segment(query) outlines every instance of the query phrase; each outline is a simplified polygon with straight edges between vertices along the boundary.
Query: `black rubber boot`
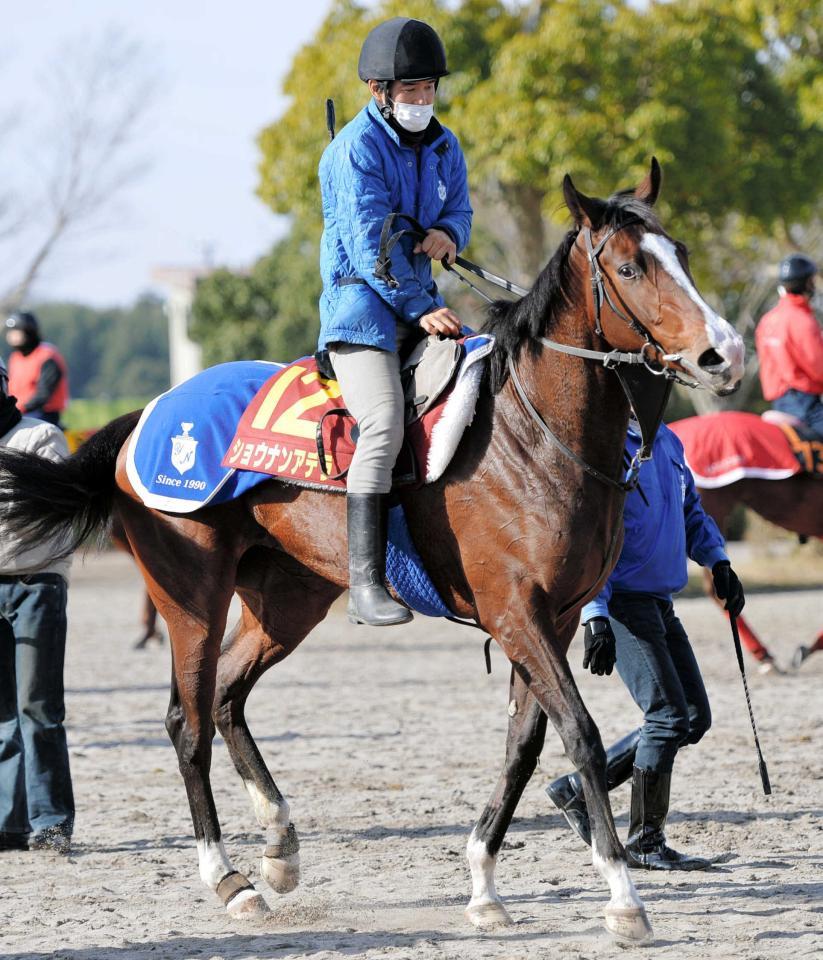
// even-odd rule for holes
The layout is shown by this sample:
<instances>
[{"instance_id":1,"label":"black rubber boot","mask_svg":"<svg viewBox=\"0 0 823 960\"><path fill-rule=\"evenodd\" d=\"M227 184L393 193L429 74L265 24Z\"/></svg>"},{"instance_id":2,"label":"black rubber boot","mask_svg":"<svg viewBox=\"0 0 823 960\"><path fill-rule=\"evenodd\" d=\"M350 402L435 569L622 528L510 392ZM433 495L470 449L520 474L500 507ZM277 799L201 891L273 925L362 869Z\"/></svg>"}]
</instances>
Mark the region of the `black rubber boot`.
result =
<instances>
[{"instance_id":1,"label":"black rubber boot","mask_svg":"<svg viewBox=\"0 0 823 960\"><path fill-rule=\"evenodd\" d=\"M569 825L587 845L591 846L591 828L579 774L575 773L557 779L546 788L546 793L552 801L562 812ZM634 759L640 736L640 729L637 729L611 746L607 751L607 789L611 790L629 779L632 773Z\"/></svg>"},{"instance_id":2,"label":"black rubber boot","mask_svg":"<svg viewBox=\"0 0 823 960\"><path fill-rule=\"evenodd\" d=\"M412 621L412 613L408 608L395 602L388 593L384 584L386 559L387 523L387 507L385 495L377 494L347 494L348 551L349 555L349 588L348 617L351 622L379 626L400 624Z\"/></svg>"},{"instance_id":3,"label":"black rubber boot","mask_svg":"<svg viewBox=\"0 0 823 960\"><path fill-rule=\"evenodd\" d=\"M671 773L659 773L634 767L633 774L629 833L626 848L627 859L629 867L652 870L681 871L702 870L711 867L711 861L678 853L667 845L664 830L669 808Z\"/></svg>"}]
</instances>

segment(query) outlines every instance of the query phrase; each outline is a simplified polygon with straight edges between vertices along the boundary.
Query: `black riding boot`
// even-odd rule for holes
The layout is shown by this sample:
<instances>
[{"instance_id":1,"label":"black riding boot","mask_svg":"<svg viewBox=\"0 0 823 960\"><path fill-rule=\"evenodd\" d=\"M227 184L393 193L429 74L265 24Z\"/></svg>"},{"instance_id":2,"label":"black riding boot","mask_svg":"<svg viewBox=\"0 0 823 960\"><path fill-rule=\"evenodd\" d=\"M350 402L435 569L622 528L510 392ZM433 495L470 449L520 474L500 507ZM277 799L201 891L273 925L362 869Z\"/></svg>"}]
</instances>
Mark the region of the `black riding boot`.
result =
<instances>
[{"instance_id":1,"label":"black riding boot","mask_svg":"<svg viewBox=\"0 0 823 960\"><path fill-rule=\"evenodd\" d=\"M591 846L591 830L588 812L586 807L580 775L575 773L557 779L546 788L546 793L555 805L560 809L568 823L587 845ZM640 729L637 729L611 746L606 752L607 766L607 789L611 790L629 779L632 773L634 759L640 735Z\"/></svg>"},{"instance_id":2,"label":"black riding boot","mask_svg":"<svg viewBox=\"0 0 823 960\"><path fill-rule=\"evenodd\" d=\"M633 774L629 833L626 848L627 859L629 867L653 870L697 870L706 869L712 865L709 860L681 854L667 846L664 829L669 807L671 773L659 773L634 767Z\"/></svg>"},{"instance_id":3,"label":"black riding boot","mask_svg":"<svg viewBox=\"0 0 823 960\"><path fill-rule=\"evenodd\" d=\"M386 563L387 519L387 507L385 494L349 494L347 496L348 550L349 556L349 590L348 617L351 622L379 626L406 623L412 619L411 611L391 598L384 585L384 575Z\"/></svg>"}]
</instances>

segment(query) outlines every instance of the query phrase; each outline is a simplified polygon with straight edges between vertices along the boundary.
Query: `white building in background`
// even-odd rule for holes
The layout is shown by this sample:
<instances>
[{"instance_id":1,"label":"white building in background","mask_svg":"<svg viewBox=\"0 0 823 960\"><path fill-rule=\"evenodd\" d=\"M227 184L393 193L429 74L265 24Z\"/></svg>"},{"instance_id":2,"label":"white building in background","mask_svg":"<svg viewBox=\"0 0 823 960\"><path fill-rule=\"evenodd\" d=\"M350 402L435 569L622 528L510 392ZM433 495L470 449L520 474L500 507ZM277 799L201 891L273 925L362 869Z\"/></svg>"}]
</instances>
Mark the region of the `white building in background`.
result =
<instances>
[{"instance_id":1,"label":"white building in background","mask_svg":"<svg viewBox=\"0 0 823 960\"><path fill-rule=\"evenodd\" d=\"M166 293L165 311L168 321L170 360L170 382L173 387L202 370L202 354L201 347L190 339L189 334L191 311L197 280L207 275L211 271L207 268L157 267L152 272L152 281Z\"/></svg>"}]
</instances>

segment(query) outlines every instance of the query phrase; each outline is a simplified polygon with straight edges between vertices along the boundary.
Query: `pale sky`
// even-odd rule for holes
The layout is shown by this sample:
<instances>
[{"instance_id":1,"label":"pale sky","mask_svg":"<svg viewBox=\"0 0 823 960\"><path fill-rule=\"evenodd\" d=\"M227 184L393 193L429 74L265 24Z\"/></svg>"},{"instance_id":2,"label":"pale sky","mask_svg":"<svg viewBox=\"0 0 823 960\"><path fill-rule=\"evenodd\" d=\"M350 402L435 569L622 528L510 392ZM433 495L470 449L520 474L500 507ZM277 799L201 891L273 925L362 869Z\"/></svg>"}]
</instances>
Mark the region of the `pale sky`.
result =
<instances>
[{"instance_id":1,"label":"pale sky","mask_svg":"<svg viewBox=\"0 0 823 960\"><path fill-rule=\"evenodd\" d=\"M144 45L162 82L147 128L143 153L151 163L150 171L121 198L114 215L115 229L73 245L49 266L31 299L73 299L97 305L129 302L149 285L152 266L201 265L208 247L217 263L244 266L265 252L284 231L284 223L255 197L258 155L255 138L261 128L278 116L286 105L279 88L295 52L312 37L329 8L331 0L234 0L230 3L201 0L15 0L0 0L4 58L0 76L0 115L23 107L23 121L13 140L0 145L0 158L7 173L16 163L31 166L36 158L22 155L37 142L31 135L40 120L40 138L49 136L38 108L37 90L52 58L66 41L90 42L111 25ZM324 124L321 110L316 122Z\"/></svg>"}]
</instances>

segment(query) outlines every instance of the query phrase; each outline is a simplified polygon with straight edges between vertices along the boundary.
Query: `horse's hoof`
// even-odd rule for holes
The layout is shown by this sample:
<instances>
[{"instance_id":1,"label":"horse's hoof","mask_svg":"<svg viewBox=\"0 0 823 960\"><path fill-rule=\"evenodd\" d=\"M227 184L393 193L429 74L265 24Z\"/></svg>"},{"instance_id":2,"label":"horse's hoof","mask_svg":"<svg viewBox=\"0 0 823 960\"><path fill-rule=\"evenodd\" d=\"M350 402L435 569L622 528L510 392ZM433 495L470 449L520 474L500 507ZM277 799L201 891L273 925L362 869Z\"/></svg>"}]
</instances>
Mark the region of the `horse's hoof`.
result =
<instances>
[{"instance_id":1,"label":"horse's hoof","mask_svg":"<svg viewBox=\"0 0 823 960\"><path fill-rule=\"evenodd\" d=\"M274 891L280 894L285 894L294 890L299 885L300 877L299 854L292 854L284 858L262 857L260 863L260 872L262 877Z\"/></svg>"},{"instance_id":2,"label":"horse's hoof","mask_svg":"<svg viewBox=\"0 0 823 960\"><path fill-rule=\"evenodd\" d=\"M606 927L613 936L619 940L635 943L650 943L653 939L654 935L644 907L626 908L607 906L605 912Z\"/></svg>"},{"instance_id":3,"label":"horse's hoof","mask_svg":"<svg viewBox=\"0 0 823 960\"><path fill-rule=\"evenodd\" d=\"M465 914L467 918L476 928L485 930L501 926L513 925L513 920L500 900L476 904L470 904L466 907Z\"/></svg>"},{"instance_id":4,"label":"horse's hoof","mask_svg":"<svg viewBox=\"0 0 823 960\"><path fill-rule=\"evenodd\" d=\"M270 914L269 908L262 896L256 891L252 889L239 892L230 902L226 908L229 916L236 919L246 920L260 918Z\"/></svg>"}]
</instances>

